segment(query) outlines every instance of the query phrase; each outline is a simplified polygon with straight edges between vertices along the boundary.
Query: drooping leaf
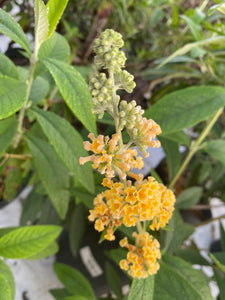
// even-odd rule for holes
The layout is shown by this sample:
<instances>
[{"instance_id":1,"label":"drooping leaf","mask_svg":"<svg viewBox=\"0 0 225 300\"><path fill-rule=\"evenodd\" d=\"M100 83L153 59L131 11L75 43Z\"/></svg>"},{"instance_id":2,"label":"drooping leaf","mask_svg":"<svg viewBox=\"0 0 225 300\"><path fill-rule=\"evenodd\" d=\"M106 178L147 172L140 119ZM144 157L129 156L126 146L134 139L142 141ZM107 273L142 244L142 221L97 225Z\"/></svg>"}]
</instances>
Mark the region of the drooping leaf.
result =
<instances>
[{"instance_id":1,"label":"drooping leaf","mask_svg":"<svg viewBox=\"0 0 225 300\"><path fill-rule=\"evenodd\" d=\"M26 139L32 155L34 159L34 163L42 183L46 190L55 208L62 220L65 216L68 208L70 194L68 190L69 184L69 176L68 171L52 147L48 143L41 139L34 137L30 135L26 135Z\"/></svg>"},{"instance_id":2,"label":"drooping leaf","mask_svg":"<svg viewBox=\"0 0 225 300\"><path fill-rule=\"evenodd\" d=\"M204 150L214 158L221 162L224 166L225 164L225 140L214 140L204 143Z\"/></svg>"},{"instance_id":3,"label":"drooping leaf","mask_svg":"<svg viewBox=\"0 0 225 300\"><path fill-rule=\"evenodd\" d=\"M24 226L26 225L33 224L38 218L38 214L39 216L43 206L43 202L45 201L45 195L36 192L37 187L32 190L26 198L23 203L22 212L20 219L20 226Z\"/></svg>"},{"instance_id":4,"label":"drooping leaf","mask_svg":"<svg viewBox=\"0 0 225 300\"><path fill-rule=\"evenodd\" d=\"M105 266L106 272L106 278L109 286L112 291L114 292L118 299L121 299L122 297L122 291L121 280L118 274L115 269L110 263L106 262L106 268Z\"/></svg>"},{"instance_id":5,"label":"drooping leaf","mask_svg":"<svg viewBox=\"0 0 225 300\"><path fill-rule=\"evenodd\" d=\"M129 292L127 300L135 300L139 299L144 300L155 300L154 296L153 298L154 292L155 280L155 276L148 276L147 278L143 279L133 279L131 286L131 288Z\"/></svg>"},{"instance_id":6,"label":"drooping leaf","mask_svg":"<svg viewBox=\"0 0 225 300\"><path fill-rule=\"evenodd\" d=\"M21 227L9 232L0 238L0 256L7 258L27 258L38 253L43 250L49 245L57 238L61 231L61 227L52 225L46 225L44 226L33 226Z\"/></svg>"},{"instance_id":7,"label":"drooping leaf","mask_svg":"<svg viewBox=\"0 0 225 300\"><path fill-rule=\"evenodd\" d=\"M159 138L159 139L162 145L164 151L166 155L166 160L169 172L169 180L172 180L176 174L180 166L181 160L181 155L179 151L179 145L178 143L167 139L162 137Z\"/></svg>"},{"instance_id":8,"label":"drooping leaf","mask_svg":"<svg viewBox=\"0 0 225 300\"><path fill-rule=\"evenodd\" d=\"M5 75L9 77L11 77L15 79L19 79L19 75L16 67L12 61L5 55L0 52L0 75Z\"/></svg>"},{"instance_id":9,"label":"drooping leaf","mask_svg":"<svg viewBox=\"0 0 225 300\"><path fill-rule=\"evenodd\" d=\"M66 7L68 2L68 0L60 1L62 0L49 0L47 4L47 11L49 23L49 32L48 37L50 37L53 33Z\"/></svg>"},{"instance_id":10,"label":"drooping leaf","mask_svg":"<svg viewBox=\"0 0 225 300\"><path fill-rule=\"evenodd\" d=\"M176 91L166 95L157 102L153 106L146 110L145 115L147 118L151 118L155 121L161 126L162 132L164 135L179 131L185 128L193 126L202 121L207 119L214 114L221 108L225 105L225 89L220 87L212 86L199 86L197 87L191 87Z\"/></svg>"},{"instance_id":11,"label":"drooping leaf","mask_svg":"<svg viewBox=\"0 0 225 300\"><path fill-rule=\"evenodd\" d=\"M70 48L68 43L66 39L61 35L55 32L53 35L42 44L39 50L38 57L39 59L43 59L50 58L58 60L67 61L69 57L70 53Z\"/></svg>"},{"instance_id":12,"label":"drooping leaf","mask_svg":"<svg viewBox=\"0 0 225 300\"><path fill-rule=\"evenodd\" d=\"M168 227L172 230L165 231L165 230L160 233L161 247L162 249L165 248L167 254L172 254L184 240L186 240L194 231L194 227L189 224L184 223L179 212L176 209L173 213L173 215L168 224Z\"/></svg>"},{"instance_id":13,"label":"drooping leaf","mask_svg":"<svg viewBox=\"0 0 225 300\"><path fill-rule=\"evenodd\" d=\"M185 209L191 207L199 202L200 199L203 191L202 187L191 187L186 189L177 197L175 206L180 209Z\"/></svg>"},{"instance_id":14,"label":"drooping leaf","mask_svg":"<svg viewBox=\"0 0 225 300\"><path fill-rule=\"evenodd\" d=\"M17 127L18 123L16 118L15 117L11 117L0 121L0 156L2 155L10 144L16 132Z\"/></svg>"},{"instance_id":15,"label":"drooping leaf","mask_svg":"<svg viewBox=\"0 0 225 300\"><path fill-rule=\"evenodd\" d=\"M71 214L70 220L69 231L69 239L70 247L71 251L74 256L77 256L78 252L83 236L84 236L86 219L85 220L84 211L84 207L82 203L76 205Z\"/></svg>"},{"instance_id":16,"label":"drooping leaf","mask_svg":"<svg viewBox=\"0 0 225 300\"><path fill-rule=\"evenodd\" d=\"M14 41L16 42L30 54L31 54L30 44L28 38L27 38L19 24L14 20L12 16L0 8L0 32L1 32L9 37Z\"/></svg>"},{"instance_id":17,"label":"drooping leaf","mask_svg":"<svg viewBox=\"0 0 225 300\"><path fill-rule=\"evenodd\" d=\"M59 279L64 285L65 287L72 295L76 296L83 296L87 298L89 300L94 300L95 296L92 288L90 284L86 278L77 270L69 266L59 263L55 263L54 265L54 269Z\"/></svg>"},{"instance_id":18,"label":"drooping leaf","mask_svg":"<svg viewBox=\"0 0 225 300\"><path fill-rule=\"evenodd\" d=\"M181 259L177 257L171 256L164 256L160 263L160 269L155 277L154 300L163 300L161 299L170 300L178 300L182 299L189 300L213 300L208 284L202 276L200 272L192 268L192 266L185 262Z\"/></svg>"},{"instance_id":19,"label":"drooping leaf","mask_svg":"<svg viewBox=\"0 0 225 300\"><path fill-rule=\"evenodd\" d=\"M83 124L87 128L89 132L95 133L96 131L95 116L91 112L92 105L91 96L88 90L87 85L82 76L71 66L61 61L53 59L48 58L43 60L42 61L48 69L53 77L60 92L68 106L74 114Z\"/></svg>"},{"instance_id":20,"label":"drooping leaf","mask_svg":"<svg viewBox=\"0 0 225 300\"><path fill-rule=\"evenodd\" d=\"M11 271L9 267L0 259L0 299L3 300L14 300L15 294L15 285L13 276Z\"/></svg>"},{"instance_id":21,"label":"drooping leaf","mask_svg":"<svg viewBox=\"0 0 225 300\"><path fill-rule=\"evenodd\" d=\"M26 85L24 82L5 76L0 75L0 120L4 118L6 118L18 111L23 105L25 101L26 93Z\"/></svg>"},{"instance_id":22,"label":"drooping leaf","mask_svg":"<svg viewBox=\"0 0 225 300\"><path fill-rule=\"evenodd\" d=\"M41 45L46 39L48 35L49 31L49 23L48 19L46 6L42 0L35 0L35 55L37 56L39 49Z\"/></svg>"},{"instance_id":23,"label":"drooping leaf","mask_svg":"<svg viewBox=\"0 0 225 300\"><path fill-rule=\"evenodd\" d=\"M81 167L79 163L79 158L83 156L87 156L87 152L83 149L83 141L78 132L65 120L53 113L45 111L35 108L30 111L35 114L42 129L59 156L68 168L73 174L83 187L85 187L88 191L93 192L94 190L93 173L90 165L87 164Z\"/></svg>"}]
</instances>

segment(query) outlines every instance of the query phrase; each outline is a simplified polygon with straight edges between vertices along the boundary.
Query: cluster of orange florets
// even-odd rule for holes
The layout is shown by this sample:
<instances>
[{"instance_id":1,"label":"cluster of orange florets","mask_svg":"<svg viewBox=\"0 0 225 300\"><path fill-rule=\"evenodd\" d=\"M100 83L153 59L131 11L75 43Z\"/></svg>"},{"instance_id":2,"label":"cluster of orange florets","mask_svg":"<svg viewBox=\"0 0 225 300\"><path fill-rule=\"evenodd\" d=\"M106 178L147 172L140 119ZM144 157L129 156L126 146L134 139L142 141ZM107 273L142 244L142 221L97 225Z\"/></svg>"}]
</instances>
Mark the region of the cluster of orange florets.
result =
<instances>
[{"instance_id":1,"label":"cluster of orange florets","mask_svg":"<svg viewBox=\"0 0 225 300\"><path fill-rule=\"evenodd\" d=\"M113 134L111 139L107 136L100 135L96 137L91 132L88 136L92 142L84 141L84 148L88 151L92 152L90 156L80 158L80 165L90 161L92 162L92 167L105 175L102 185L107 189L96 196L94 200L94 209L90 211L89 220L93 222L96 230L103 233L104 238L111 241L115 239L114 231L122 224L127 227L136 226L139 233L135 232L132 234L135 240L134 245L128 243L128 239L126 237L120 241L120 246L128 248L127 258L120 261L120 267L128 272L132 277L139 278L143 278L156 273L159 268L158 260L161 256L159 243L153 236L148 233L148 230L158 230L166 225L171 217L174 209L175 197L172 191L166 188L163 184L159 183L151 176L144 180L142 174L135 175L131 170L135 168L140 170L143 166L143 162L142 157L138 156L138 151L132 147L136 145L146 157L147 155L146 147L160 147L160 142L156 140L156 136L161 133L160 126L152 120L148 120L142 116L143 112L140 107L136 106L136 102L133 100L129 106L123 101L118 111L120 98L116 93L118 87L126 89L127 85L133 88L134 84L131 85L130 81L133 80L128 72L123 75L121 83L115 82L114 72L119 72L123 66L123 63L119 66L121 54L117 60L113 55L113 60L109 67L109 61L104 62L105 57L109 50L116 54L119 50L122 38L120 34L116 33L112 30L106 30L96 42L97 56L96 60L97 64L104 68L108 69L108 75L112 84L110 91L111 96L107 98L107 104L103 110L99 103L94 103L96 111L101 111L102 116L105 110L114 118L117 133ZM131 139L127 145L123 144L121 132L124 128L126 130ZM98 91L99 87L96 80L92 80L94 92L95 95ZM118 175L120 181L112 181ZM127 176L132 177L135 181L128 180ZM115 69L115 62L119 65ZM149 223L146 229L145 222ZM103 43L106 36L108 40ZM98 71L95 76L98 77Z\"/></svg>"},{"instance_id":2,"label":"cluster of orange florets","mask_svg":"<svg viewBox=\"0 0 225 300\"><path fill-rule=\"evenodd\" d=\"M104 237L109 240L114 240L115 236L113 232L114 227L123 224L127 227L135 226L138 220L142 222L151 221L150 229L155 230L165 226L170 218L174 209L175 197L171 190L168 190L164 185L159 183L152 177L148 177L148 180L136 181L133 186L131 181L126 181L125 183L119 182L114 183L113 181L106 178L103 181L103 185L109 188L103 192L97 195L97 196L94 200L94 210L90 210L89 221L95 221L95 229L101 232L107 227L106 233Z\"/></svg>"},{"instance_id":3,"label":"cluster of orange florets","mask_svg":"<svg viewBox=\"0 0 225 300\"><path fill-rule=\"evenodd\" d=\"M156 273L159 268L159 263L156 261L161 258L160 245L158 241L152 237L149 233L145 232L143 233L139 233L133 232L133 236L135 239L135 246L128 243L127 236L119 242L121 247L126 247L129 251L127 255L127 259L120 260L120 265L121 269L127 270L129 275L135 278L145 278Z\"/></svg>"}]
</instances>

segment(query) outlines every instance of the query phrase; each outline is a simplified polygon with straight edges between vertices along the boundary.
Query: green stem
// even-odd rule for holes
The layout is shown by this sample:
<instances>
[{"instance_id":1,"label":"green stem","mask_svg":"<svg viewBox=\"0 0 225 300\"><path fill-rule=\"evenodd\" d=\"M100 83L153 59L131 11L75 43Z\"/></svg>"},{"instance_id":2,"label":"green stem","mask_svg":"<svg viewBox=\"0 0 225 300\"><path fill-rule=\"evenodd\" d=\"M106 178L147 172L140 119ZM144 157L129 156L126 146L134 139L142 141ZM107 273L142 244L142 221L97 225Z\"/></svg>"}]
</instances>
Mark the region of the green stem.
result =
<instances>
[{"instance_id":1,"label":"green stem","mask_svg":"<svg viewBox=\"0 0 225 300\"><path fill-rule=\"evenodd\" d=\"M215 123L223 111L223 109L220 109L209 122L199 137L190 149L190 151L184 161L177 173L169 185L169 188L175 187L174 186L181 175L184 171L186 167L194 155L199 149L199 145L200 146L202 142L208 134Z\"/></svg>"},{"instance_id":2,"label":"green stem","mask_svg":"<svg viewBox=\"0 0 225 300\"><path fill-rule=\"evenodd\" d=\"M19 113L18 119L18 123L17 132L14 139L13 144L13 148L17 148L18 145L20 141L23 131L23 122L25 114L25 112L28 107L28 103L31 90L31 88L33 81L34 78L33 78L36 62L33 62L31 57L30 63L30 67L27 82L27 87L26 96L24 104Z\"/></svg>"},{"instance_id":3,"label":"green stem","mask_svg":"<svg viewBox=\"0 0 225 300\"><path fill-rule=\"evenodd\" d=\"M116 131L119 135L120 137L119 142L120 150L123 146L123 142L121 130L119 128L119 114L117 100L115 86L114 74L111 72L110 71L109 76L112 81L112 86L114 87L113 92L112 100L113 104L113 116L115 124Z\"/></svg>"},{"instance_id":4,"label":"green stem","mask_svg":"<svg viewBox=\"0 0 225 300\"><path fill-rule=\"evenodd\" d=\"M139 233L143 233L143 231L144 231L140 221L139 219L136 224L137 229Z\"/></svg>"}]
</instances>

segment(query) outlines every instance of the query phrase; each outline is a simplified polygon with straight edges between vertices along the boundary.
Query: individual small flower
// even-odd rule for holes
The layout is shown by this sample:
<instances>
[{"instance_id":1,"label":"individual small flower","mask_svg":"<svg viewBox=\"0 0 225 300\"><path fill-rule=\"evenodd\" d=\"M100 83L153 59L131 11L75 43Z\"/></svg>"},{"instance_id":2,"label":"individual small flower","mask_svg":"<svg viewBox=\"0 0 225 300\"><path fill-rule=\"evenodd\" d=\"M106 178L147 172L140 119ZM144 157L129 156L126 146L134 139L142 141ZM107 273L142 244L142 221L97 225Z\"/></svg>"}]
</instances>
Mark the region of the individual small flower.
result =
<instances>
[{"instance_id":1,"label":"individual small flower","mask_svg":"<svg viewBox=\"0 0 225 300\"><path fill-rule=\"evenodd\" d=\"M102 135L99 135L96 139L93 133L92 133L87 136L91 139L92 143L88 142L89 141L84 142L84 147L87 151L91 151L95 154L87 157L80 157L80 164L83 164L89 161L93 162L92 166L96 169L102 174L106 174L106 176L111 178L115 176L115 171L117 172L121 179L125 179L127 174L132 168L136 168L141 169L143 166L143 159L137 156L138 154L136 149L128 149L124 148L125 150L119 148L118 144L119 138L119 134L114 134L111 139Z\"/></svg>"},{"instance_id":2,"label":"individual small flower","mask_svg":"<svg viewBox=\"0 0 225 300\"><path fill-rule=\"evenodd\" d=\"M161 259L160 246L159 242L150 235L148 232L140 233L133 232L133 236L135 239L135 245L129 244L126 237L120 241L120 247L126 247L129 251L127 255L127 258L120 261L120 265L121 269L128 271L128 274L134 278L138 278L139 279L148 277L148 275L152 275L157 273L159 266L158 259Z\"/></svg>"}]
</instances>

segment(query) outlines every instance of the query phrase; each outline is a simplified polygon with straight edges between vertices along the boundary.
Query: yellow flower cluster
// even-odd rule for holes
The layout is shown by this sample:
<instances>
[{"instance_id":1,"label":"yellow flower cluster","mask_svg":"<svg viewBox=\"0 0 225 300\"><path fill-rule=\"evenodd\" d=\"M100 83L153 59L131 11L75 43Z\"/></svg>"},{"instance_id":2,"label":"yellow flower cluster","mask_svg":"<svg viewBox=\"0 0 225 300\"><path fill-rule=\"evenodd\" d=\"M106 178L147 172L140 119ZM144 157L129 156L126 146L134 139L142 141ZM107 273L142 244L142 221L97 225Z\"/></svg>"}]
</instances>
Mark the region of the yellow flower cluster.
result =
<instances>
[{"instance_id":1,"label":"yellow flower cluster","mask_svg":"<svg viewBox=\"0 0 225 300\"><path fill-rule=\"evenodd\" d=\"M148 277L150 275L156 274L159 268L159 264L157 260L161 258L160 247L160 243L149 234L148 232L140 233L133 232L133 236L135 239L135 246L128 243L127 236L119 242L121 247L126 247L129 251L127 254L127 259L120 260L120 265L121 269L128 271L128 274L133 277L139 279Z\"/></svg>"},{"instance_id":2,"label":"yellow flower cluster","mask_svg":"<svg viewBox=\"0 0 225 300\"><path fill-rule=\"evenodd\" d=\"M131 181L126 181L126 183L118 182L114 183L112 180L105 178L103 181L103 185L109 188L103 192L97 195L97 196L94 200L94 209L90 210L89 221L95 221L95 229L100 232L107 228L105 236L105 239L112 240L116 239L113 233L114 227L123 224L127 227L135 226L138 220L142 222L148 221L152 221L150 228L153 230L158 229L165 226L170 218L174 209L175 197L172 191L167 189L164 185L159 183L152 177L148 177L148 180L136 181L133 186Z\"/></svg>"}]
</instances>

